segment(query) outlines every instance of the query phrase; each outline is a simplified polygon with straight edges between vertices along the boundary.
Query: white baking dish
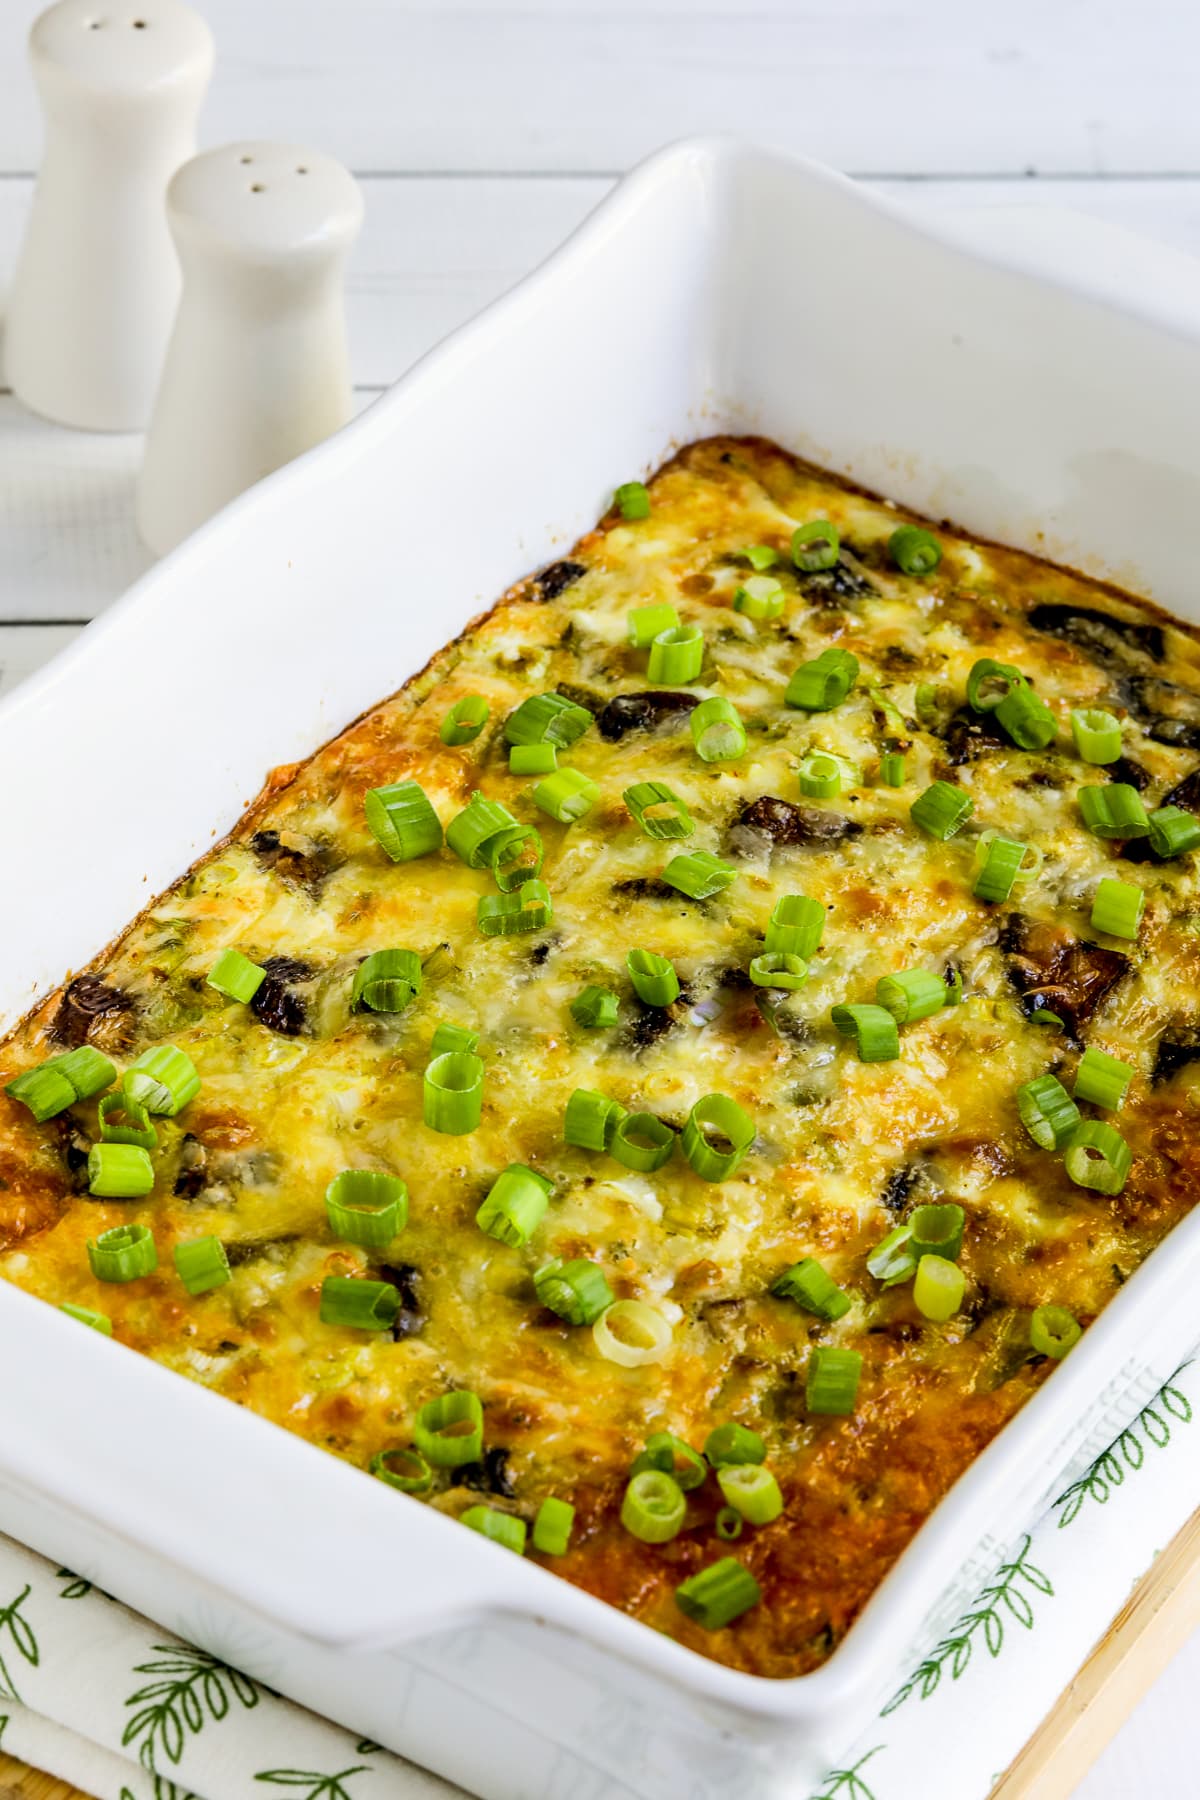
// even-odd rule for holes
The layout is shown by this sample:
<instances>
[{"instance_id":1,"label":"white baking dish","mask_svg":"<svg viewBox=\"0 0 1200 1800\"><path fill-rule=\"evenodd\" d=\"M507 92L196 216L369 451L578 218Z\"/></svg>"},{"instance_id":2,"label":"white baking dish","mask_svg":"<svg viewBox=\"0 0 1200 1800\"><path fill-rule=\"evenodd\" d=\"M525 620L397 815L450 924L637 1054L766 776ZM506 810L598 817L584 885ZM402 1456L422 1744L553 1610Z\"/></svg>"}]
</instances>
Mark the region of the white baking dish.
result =
<instances>
[{"instance_id":1,"label":"white baking dish","mask_svg":"<svg viewBox=\"0 0 1200 1800\"><path fill-rule=\"evenodd\" d=\"M1054 249L1079 244L1077 267L1038 275L1043 250L994 257L947 242L827 171L731 144L700 142L666 152L635 173L547 266L437 351L346 432L247 495L155 570L81 640L0 708L0 831L9 872L0 896L0 1011L7 1020L101 945L235 819L272 764L300 757L406 676L518 575L560 551L603 510L615 482L648 471L677 443L714 430L755 430L932 514L1119 579L1183 612L1194 607L1194 521L1200 514L1200 290L1182 259L1058 229ZM112 1592L283 1690L495 1800L620 1797L760 1800L804 1793L895 1678L938 1590L980 1544L1008 1542L1031 1507L1115 1416L1144 1363L1192 1340L1199 1212L1126 1288L1062 1369L950 1494L825 1669L793 1682L766 1683L708 1662L272 1426L75 1325L11 1287L0 1290L0 1527L84 1571Z\"/></svg>"}]
</instances>

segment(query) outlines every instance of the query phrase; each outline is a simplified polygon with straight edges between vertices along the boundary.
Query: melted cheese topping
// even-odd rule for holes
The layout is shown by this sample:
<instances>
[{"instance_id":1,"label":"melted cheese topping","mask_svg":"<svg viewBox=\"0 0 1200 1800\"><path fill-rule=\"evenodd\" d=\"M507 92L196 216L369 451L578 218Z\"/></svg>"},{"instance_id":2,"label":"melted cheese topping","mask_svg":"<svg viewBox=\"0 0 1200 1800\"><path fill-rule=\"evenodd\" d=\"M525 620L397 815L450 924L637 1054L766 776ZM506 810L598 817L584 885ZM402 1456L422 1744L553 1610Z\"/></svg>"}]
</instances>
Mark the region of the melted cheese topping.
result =
<instances>
[{"instance_id":1,"label":"melted cheese topping","mask_svg":"<svg viewBox=\"0 0 1200 1800\"><path fill-rule=\"evenodd\" d=\"M1200 896L1192 859L1136 864L1083 828L1076 789L1111 775L1200 806L1200 652L1193 637L1142 605L1029 558L939 532L945 556L932 577L899 574L885 552L899 515L753 439L693 445L653 479L649 519L607 518L562 564L523 584L418 677L298 768L279 771L234 834L0 1047L0 1081L85 1039L124 1062L155 1042L177 1043L195 1060L203 1088L178 1119L159 1121L155 1192L142 1202L91 1200L80 1164L98 1128L94 1100L43 1126L0 1095L0 1274L36 1295L109 1313L119 1339L362 1467L381 1448L408 1444L416 1408L454 1386L480 1393L488 1455L462 1485L441 1474L429 1503L455 1515L482 1499L528 1518L552 1492L578 1507L573 1546L555 1570L708 1655L767 1676L799 1674L824 1659L936 1501L1048 1372L1028 1347L1030 1309L1057 1302L1087 1323L1192 1202L1197 1160L1192 1054L1200 960ZM762 1431L787 1503L782 1518L737 1543L764 1600L728 1629L707 1635L674 1606L676 1583L721 1556L716 1481L689 1495L687 1528L668 1545L642 1545L617 1520L629 1464L653 1430L697 1443L724 1418ZM411 775L447 822L478 788L542 831L555 918L537 934L484 941L475 907L492 882L447 851L393 866L365 828L364 792ZM1119 1124L1135 1155L1126 1189L1111 1200L1075 1187L1018 1123L1015 1089L1049 1067L1069 1084L1083 1041L1125 1059L1136 1072ZM721 1091L752 1114L758 1138L734 1180L711 1186L676 1158L645 1177L562 1141L563 1108L580 1085L681 1126L697 1098ZM737 762L704 764L694 753L685 710L627 731L612 699L646 689L645 654L627 645L629 610L667 600L705 632L705 665L686 695L724 694L743 715L749 745ZM652 1300L673 1325L665 1361L625 1370L536 1303L531 1276L551 1256L595 1258L618 1296ZM561 688L600 721L560 759L598 782L601 801L569 828L549 822L508 768L503 721L528 696ZM870 1250L917 1202L953 1198L966 1210L964 1307L944 1326L922 1319L907 1287L881 1289L864 1268ZM965 1001L903 1030L899 1060L865 1065L829 1023L838 1000L872 1001L878 976L915 966L962 970ZM471 1136L442 1137L422 1125L422 1072L440 1019L477 1029L487 1070L482 1124ZM967 672L981 654L1019 665L1060 720L1058 745L1033 754L996 740L964 703ZM332 1240L322 1196L343 1167L393 1170L411 1189L410 1223L385 1258ZM828 907L825 941L799 994L766 994L745 979L778 897L801 891ZM510 1161L553 1178L551 1207L527 1248L505 1248L473 1224L482 1195ZM350 1013L351 979L364 954L403 945L425 959L424 994L399 1017ZM321 1325L319 1287L332 1272L395 1280L405 1301L394 1335ZM1042 873L999 909L972 897L978 835L989 827L1041 846ZM814 1343L852 1345L865 1357L857 1408L848 1420L807 1415L803 1371ZM793 668L833 644L854 652L862 673L847 701L824 715L788 709L782 696ZM86 1240L133 1220L154 1230L159 1271L125 1286L91 1278ZM1137 943L1088 947L1090 898L1104 873L1139 882L1147 904ZM853 1296L851 1311L828 1326L768 1292L783 1268L810 1254ZM697 830L684 846L646 839L624 808L623 788L663 780L690 806ZM1070 749L1068 709L1094 704L1122 715L1127 760L1112 771L1087 768ZM909 822L912 798L935 778L957 779L975 802L970 824L948 844L932 843ZM732 609L750 544L774 545L788 602L780 620L756 624ZM679 848L728 857L739 877L721 896L694 903L658 881ZM233 1280L191 1300L171 1267L175 1243L212 1233L228 1246ZM673 960L685 994L667 1013L639 1005L623 965L638 944ZM225 946L276 966L253 1008L224 1000L204 979ZM788 550L795 525L822 516L840 528L842 564L817 576L793 570ZM862 774L834 800L802 803L795 770L813 749L843 757ZM794 845L739 821L765 795L809 807ZM482 694L492 716L472 745L443 747L438 727L452 703ZM619 1025L590 1033L573 1023L569 1002L590 982L621 996ZM905 742L905 786L877 781L887 736ZM1066 1035L1029 1021L1040 1000L1067 1020Z\"/></svg>"}]
</instances>

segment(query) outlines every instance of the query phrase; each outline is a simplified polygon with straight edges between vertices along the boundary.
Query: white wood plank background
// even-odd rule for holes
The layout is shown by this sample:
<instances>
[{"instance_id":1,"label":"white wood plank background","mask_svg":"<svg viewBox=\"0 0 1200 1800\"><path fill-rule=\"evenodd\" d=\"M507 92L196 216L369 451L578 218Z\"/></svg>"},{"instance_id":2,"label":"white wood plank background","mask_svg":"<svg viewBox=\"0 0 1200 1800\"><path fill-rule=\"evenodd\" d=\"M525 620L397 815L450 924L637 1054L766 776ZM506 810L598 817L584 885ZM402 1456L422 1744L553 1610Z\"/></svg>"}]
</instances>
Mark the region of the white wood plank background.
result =
<instances>
[{"instance_id":1,"label":"white wood plank background","mask_svg":"<svg viewBox=\"0 0 1200 1800\"><path fill-rule=\"evenodd\" d=\"M739 132L826 160L921 209L1066 204L1200 255L1200 0L756 0L240 0L200 0L217 36L219 64L201 128L206 145L245 135L304 139L342 156L364 181L368 218L351 269L348 304L354 376L363 406L441 336L500 293L558 244L634 161L670 139L691 132ZM149 564L131 525L138 439L73 435L33 419L0 390L0 692L51 656ZM1192 1642L1079 1788L1079 1800L1195 1794L1200 1643ZM38 163L41 128L21 46L34 6L0 0L0 296L11 273Z\"/></svg>"}]
</instances>

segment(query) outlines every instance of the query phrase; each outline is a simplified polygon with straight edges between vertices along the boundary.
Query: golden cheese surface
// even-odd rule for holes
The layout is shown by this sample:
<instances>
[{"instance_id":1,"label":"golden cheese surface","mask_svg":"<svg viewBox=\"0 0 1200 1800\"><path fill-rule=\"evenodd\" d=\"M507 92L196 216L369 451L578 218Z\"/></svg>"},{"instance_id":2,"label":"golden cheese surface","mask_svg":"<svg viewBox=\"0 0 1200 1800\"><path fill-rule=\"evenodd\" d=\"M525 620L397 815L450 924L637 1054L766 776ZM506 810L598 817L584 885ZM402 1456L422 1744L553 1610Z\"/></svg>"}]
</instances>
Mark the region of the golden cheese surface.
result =
<instances>
[{"instance_id":1,"label":"golden cheese surface","mask_svg":"<svg viewBox=\"0 0 1200 1800\"><path fill-rule=\"evenodd\" d=\"M176 1044L194 1061L202 1087L177 1116L158 1118L153 1192L138 1200L92 1198L85 1159L99 1132L96 1098L38 1124L19 1101L0 1094L0 1276L45 1299L106 1313L119 1340L365 1469L379 1450L410 1445L417 1409L452 1388L471 1388L484 1406L483 1460L436 1476L426 1501L455 1516L482 1503L531 1521L548 1494L576 1506L572 1548L549 1567L704 1654L768 1677L802 1673L825 1659L940 1496L1054 1367L1030 1347L1032 1309L1054 1303L1086 1325L1194 1200L1200 1043L1200 892L1192 853L1166 859L1087 829L1077 792L1114 779L1140 790L1146 809L1200 810L1200 648L1189 630L1097 583L937 527L943 559L931 574L903 574L887 551L901 515L754 439L692 445L651 480L648 518L609 516L562 562L521 584L419 676L299 767L275 772L259 802L224 842L0 1046L0 1083L85 1041L123 1068L151 1045ZM394 864L366 827L367 790L415 778L447 825L477 789L541 831L553 917L543 929L486 939L475 913L495 882L448 849ZM781 1517L726 1544L715 1529L723 1498L713 1477L688 1495L685 1528L667 1544L641 1543L618 1520L630 1465L651 1432L668 1430L695 1446L727 1419L759 1431L786 1502ZM730 1180L703 1181L681 1151L650 1174L563 1141L564 1110L579 1087L680 1130L701 1096L729 1095L754 1121L754 1145ZM1112 1197L1077 1185L1019 1121L1017 1088L1050 1071L1070 1089L1087 1045L1128 1063L1133 1077L1120 1113L1080 1108L1120 1130L1133 1155L1125 1187ZM598 1263L615 1297L650 1302L670 1329L663 1360L627 1369L537 1301L532 1276L554 1257ZM593 779L600 798L575 824L555 823L509 770L504 721L527 697L557 691L595 717L558 762ZM885 1288L865 1267L880 1239L930 1201L963 1207L965 1298L947 1323L923 1317L910 1282ZM867 1064L830 1021L838 1002L873 1003L879 977L914 968L962 977L963 1000L899 1030L899 1056ZM446 1136L423 1124L423 1074L439 1021L475 1030L486 1072L480 1128ZM346 1167L391 1171L409 1185L408 1225L383 1251L336 1241L326 1216L325 1188ZM1058 736L1047 749L1023 750L966 700L967 673L981 656L1016 666L1054 713ZM774 905L788 893L818 899L828 917L803 988L788 993L749 981ZM627 641L630 610L659 602L704 632L704 665L684 686L648 682L647 653ZM676 1585L728 1553L754 1572L763 1598L727 1628L706 1632L675 1605ZM474 1215L500 1171L516 1162L554 1183L547 1211L527 1244L511 1247L480 1230ZM364 956L391 947L419 953L423 991L401 1014L351 1011L351 984ZM370 1332L320 1322L320 1286L332 1274L391 1282L400 1300L394 1327ZM157 1271L121 1285L93 1278L87 1240L126 1222L152 1229ZM826 1344L862 1353L853 1414L817 1416L805 1404L809 1355ZM792 671L830 647L852 652L860 672L847 698L825 713L786 704ZM1041 868L995 905L972 892L989 832L1035 846ZM663 781L688 807L696 829L683 843L646 837L621 796L639 781ZM785 1269L807 1256L818 1260L852 1303L834 1324L769 1291ZM689 711L706 695L725 696L745 723L745 753L709 763L695 753ZM909 817L914 798L939 779L970 795L972 815L948 842L932 840ZM227 1248L232 1279L192 1299L174 1271L174 1246L211 1234ZM1097 883L1107 875L1145 890L1136 938L1106 937L1089 923ZM1070 709L1099 706L1122 721L1122 762L1089 766L1073 747ZM753 545L775 549L783 613L758 621L733 606ZM723 892L694 901L661 880L672 856L709 851L737 873ZM642 1004L625 969L635 946L671 959L683 988L669 1008ZM251 1005L224 998L205 978L229 946L268 970ZM813 574L793 566L792 531L815 518L838 526L841 560ZM490 718L474 742L447 748L439 729L453 702L485 698ZM815 750L840 759L837 795L804 797L796 771ZM593 983L618 996L616 1025L585 1030L569 1007ZM899 746L904 783L884 785L879 759Z\"/></svg>"}]
</instances>

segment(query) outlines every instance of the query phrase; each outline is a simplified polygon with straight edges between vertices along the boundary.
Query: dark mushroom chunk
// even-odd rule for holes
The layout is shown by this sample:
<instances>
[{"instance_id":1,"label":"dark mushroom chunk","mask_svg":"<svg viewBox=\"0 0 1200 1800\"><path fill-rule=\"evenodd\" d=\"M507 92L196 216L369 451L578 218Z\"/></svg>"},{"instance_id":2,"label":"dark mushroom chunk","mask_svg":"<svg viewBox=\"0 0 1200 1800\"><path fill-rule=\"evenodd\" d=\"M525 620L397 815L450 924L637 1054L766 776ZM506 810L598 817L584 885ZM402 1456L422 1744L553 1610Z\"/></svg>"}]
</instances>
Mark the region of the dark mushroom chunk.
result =
<instances>
[{"instance_id":1,"label":"dark mushroom chunk","mask_svg":"<svg viewBox=\"0 0 1200 1800\"><path fill-rule=\"evenodd\" d=\"M400 1341L420 1334L427 1322L427 1316L421 1301L419 1291L419 1270L413 1265L404 1263L399 1265L385 1264L379 1266L376 1278L388 1282L396 1289L399 1296L399 1306L396 1317L390 1329L393 1339Z\"/></svg>"},{"instance_id":2,"label":"dark mushroom chunk","mask_svg":"<svg viewBox=\"0 0 1200 1800\"><path fill-rule=\"evenodd\" d=\"M1151 780L1150 774L1142 765L1132 758L1123 755L1115 761L1104 766L1104 772L1112 782L1130 785L1140 793L1145 791Z\"/></svg>"},{"instance_id":3,"label":"dark mushroom chunk","mask_svg":"<svg viewBox=\"0 0 1200 1800\"><path fill-rule=\"evenodd\" d=\"M297 843L285 841L277 830L265 829L254 834L249 845L263 865L289 885L301 888L316 898L329 873L337 866L337 858L329 845L314 842L304 847Z\"/></svg>"},{"instance_id":4,"label":"dark mushroom chunk","mask_svg":"<svg viewBox=\"0 0 1200 1800\"><path fill-rule=\"evenodd\" d=\"M776 847L823 845L861 834L862 826L837 812L788 802L770 795L765 795L743 806L729 832L729 846L736 853L759 854L763 838Z\"/></svg>"},{"instance_id":5,"label":"dark mushroom chunk","mask_svg":"<svg viewBox=\"0 0 1200 1800\"><path fill-rule=\"evenodd\" d=\"M641 690L617 695L607 702L599 716L598 725L601 737L610 742L620 741L631 731L651 731L668 724L674 727L681 723L699 703L699 696L678 690Z\"/></svg>"},{"instance_id":6,"label":"dark mushroom chunk","mask_svg":"<svg viewBox=\"0 0 1200 1800\"><path fill-rule=\"evenodd\" d=\"M878 591L874 584L843 561L839 561L829 569L809 572L797 571L797 581L805 598L813 605L823 607L836 607L847 601L861 600L875 595Z\"/></svg>"},{"instance_id":7,"label":"dark mushroom chunk","mask_svg":"<svg viewBox=\"0 0 1200 1800\"><path fill-rule=\"evenodd\" d=\"M1078 938L1053 923L1030 921L1020 914L1011 914L1002 931L999 943L1009 959L1008 976L1022 999L1027 1016L1044 1007L1059 1016L1074 1039L1132 965L1127 956Z\"/></svg>"},{"instance_id":8,"label":"dark mushroom chunk","mask_svg":"<svg viewBox=\"0 0 1200 1800\"><path fill-rule=\"evenodd\" d=\"M901 1218L906 1211L909 1195L920 1180L922 1172L918 1166L909 1163L893 1170L889 1175L880 1194L880 1204L896 1218Z\"/></svg>"},{"instance_id":9,"label":"dark mushroom chunk","mask_svg":"<svg viewBox=\"0 0 1200 1800\"><path fill-rule=\"evenodd\" d=\"M96 976L84 974L68 983L50 1026L50 1034L58 1041L72 1048L79 1048L87 1042L98 1022L111 1015L132 1012L134 1003L128 995Z\"/></svg>"},{"instance_id":10,"label":"dark mushroom chunk","mask_svg":"<svg viewBox=\"0 0 1200 1800\"><path fill-rule=\"evenodd\" d=\"M86 1192L88 1188L87 1166L92 1142L71 1113L67 1111L54 1117L49 1123L57 1138L59 1150L68 1174L72 1191L78 1193Z\"/></svg>"},{"instance_id":11,"label":"dark mushroom chunk","mask_svg":"<svg viewBox=\"0 0 1200 1800\"><path fill-rule=\"evenodd\" d=\"M1191 689L1155 678L1138 676L1126 679L1121 685L1122 695L1147 735L1155 741L1171 747L1200 749L1200 696Z\"/></svg>"},{"instance_id":12,"label":"dark mushroom chunk","mask_svg":"<svg viewBox=\"0 0 1200 1800\"><path fill-rule=\"evenodd\" d=\"M1159 1085L1169 1080L1182 1068L1200 1059L1200 1027L1192 1026L1167 1028L1158 1040L1151 1077L1152 1085Z\"/></svg>"},{"instance_id":13,"label":"dark mushroom chunk","mask_svg":"<svg viewBox=\"0 0 1200 1800\"><path fill-rule=\"evenodd\" d=\"M264 1025L282 1035L298 1036L305 1027L307 1015L303 998L295 993L292 984L309 979L313 972L307 964L295 958L280 956L266 959L262 965L267 974L250 1002L251 1009Z\"/></svg>"},{"instance_id":14,"label":"dark mushroom chunk","mask_svg":"<svg viewBox=\"0 0 1200 1800\"><path fill-rule=\"evenodd\" d=\"M978 713L966 707L956 710L940 733L946 745L947 761L953 767L960 767L995 749L1012 749L1011 741L994 726L992 712Z\"/></svg>"},{"instance_id":15,"label":"dark mushroom chunk","mask_svg":"<svg viewBox=\"0 0 1200 1800\"><path fill-rule=\"evenodd\" d=\"M634 995L625 1011L625 1023L618 1042L620 1046L635 1054L655 1043L675 1027L685 1015L689 1001L687 989L682 989L679 998L668 1007L649 1006Z\"/></svg>"},{"instance_id":16,"label":"dark mushroom chunk","mask_svg":"<svg viewBox=\"0 0 1200 1800\"><path fill-rule=\"evenodd\" d=\"M227 1258L231 1267L239 1267L264 1258L273 1257L275 1252L289 1249L300 1240L297 1233L285 1233L274 1236L236 1241L223 1240Z\"/></svg>"},{"instance_id":17,"label":"dark mushroom chunk","mask_svg":"<svg viewBox=\"0 0 1200 1800\"><path fill-rule=\"evenodd\" d=\"M569 558L551 564L534 577L533 584L536 599L541 602L548 602L557 598L587 572L586 566Z\"/></svg>"},{"instance_id":18,"label":"dark mushroom chunk","mask_svg":"<svg viewBox=\"0 0 1200 1800\"><path fill-rule=\"evenodd\" d=\"M1165 657L1165 639L1162 626L1133 622L1099 610L1057 603L1042 603L1033 607L1027 615L1029 625L1034 629L1066 640L1083 650L1095 661L1106 667L1128 665L1131 652L1160 663Z\"/></svg>"},{"instance_id":19,"label":"dark mushroom chunk","mask_svg":"<svg viewBox=\"0 0 1200 1800\"><path fill-rule=\"evenodd\" d=\"M681 899L680 893L669 884L657 877L632 877L623 879L612 884L611 892L625 899L640 899L644 898L665 899Z\"/></svg>"},{"instance_id":20,"label":"dark mushroom chunk","mask_svg":"<svg viewBox=\"0 0 1200 1800\"><path fill-rule=\"evenodd\" d=\"M1162 807L1175 806L1200 814L1200 765L1167 791L1160 803Z\"/></svg>"},{"instance_id":21,"label":"dark mushroom chunk","mask_svg":"<svg viewBox=\"0 0 1200 1800\"><path fill-rule=\"evenodd\" d=\"M180 1160L173 1187L174 1195L187 1199L195 1199L203 1191L207 1183L207 1151L200 1139L190 1132L183 1137L180 1147Z\"/></svg>"},{"instance_id":22,"label":"dark mushroom chunk","mask_svg":"<svg viewBox=\"0 0 1200 1800\"><path fill-rule=\"evenodd\" d=\"M460 1465L451 1472L449 1484L453 1487L465 1487L473 1491L490 1493L500 1497L511 1498L515 1496L515 1485L509 1466L510 1451L506 1448L493 1446L485 1450L481 1461Z\"/></svg>"}]
</instances>

